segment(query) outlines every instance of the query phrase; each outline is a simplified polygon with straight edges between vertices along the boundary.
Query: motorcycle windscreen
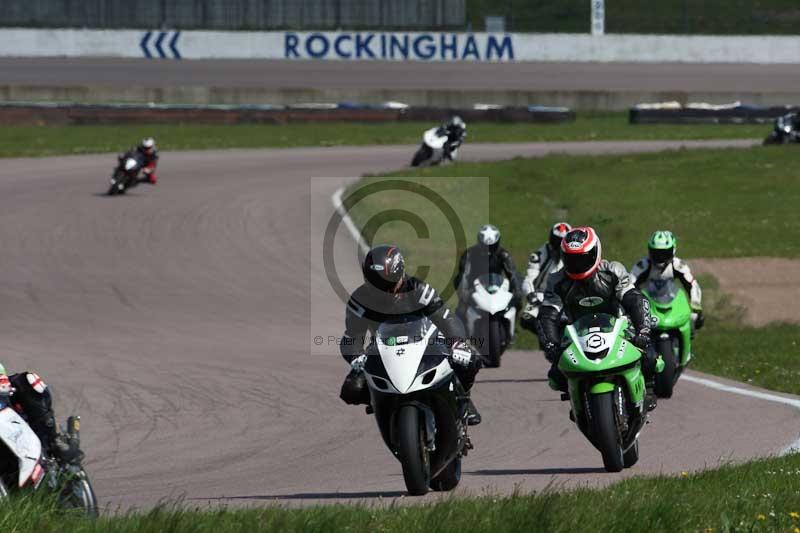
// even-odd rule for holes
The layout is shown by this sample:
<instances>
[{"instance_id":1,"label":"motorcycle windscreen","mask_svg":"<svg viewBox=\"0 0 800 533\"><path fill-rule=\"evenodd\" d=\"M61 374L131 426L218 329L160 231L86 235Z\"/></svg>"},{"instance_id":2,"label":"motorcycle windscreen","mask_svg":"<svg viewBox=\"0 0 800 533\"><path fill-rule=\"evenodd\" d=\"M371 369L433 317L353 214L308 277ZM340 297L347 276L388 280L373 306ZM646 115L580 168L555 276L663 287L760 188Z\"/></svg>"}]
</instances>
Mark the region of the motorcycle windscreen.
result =
<instances>
[{"instance_id":1,"label":"motorcycle windscreen","mask_svg":"<svg viewBox=\"0 0 800 533\"><path fill-rule=\"evenodd\" d=\"M23 486L40 468L39 463L42 449L40 440L27 423L11 407L5 407L0 412L0 438L6 446L19 459L19 486Z\"/></svg>"},{"instance_id":2,"label":"motorcycle windscreen","mask_svg":"<svg viewBox=\"0 0 800 533\"><path fill-rule=\"evenodd\" d=\"M656 304L667 305L671 304L678 294L680 290L679 288L673 279L660 280L656 279L649 282L645 291Z\"/></svg>"},{"instance_id":3,"label":"motorcycle windscreen","mask_svg":"<svg viewBox=\"0 0 800 533\"><path fill-rule=\"evenodd\" d=\"M472 295L473 301L477 307L491 314L495 314L507 309L514 295L509 290L509 282L504 276L494 273L489 274L485 274L477 278L474 285L475 289Z\"/></svg>"},{"instance_id":4,"label":"motorcycle windscreen","mask_svg":"<svg viewBox=\"0 0 800 533\"><path fill-rule=\"evenodd\" d=\"M380 356L388 377L399 393L406 393L411 387L416 377L423 356L430 342L438 338L437 329L427 317L405 317L397 320L383 323L376 330L376 342Z\"/></svg>"}]
</instances>

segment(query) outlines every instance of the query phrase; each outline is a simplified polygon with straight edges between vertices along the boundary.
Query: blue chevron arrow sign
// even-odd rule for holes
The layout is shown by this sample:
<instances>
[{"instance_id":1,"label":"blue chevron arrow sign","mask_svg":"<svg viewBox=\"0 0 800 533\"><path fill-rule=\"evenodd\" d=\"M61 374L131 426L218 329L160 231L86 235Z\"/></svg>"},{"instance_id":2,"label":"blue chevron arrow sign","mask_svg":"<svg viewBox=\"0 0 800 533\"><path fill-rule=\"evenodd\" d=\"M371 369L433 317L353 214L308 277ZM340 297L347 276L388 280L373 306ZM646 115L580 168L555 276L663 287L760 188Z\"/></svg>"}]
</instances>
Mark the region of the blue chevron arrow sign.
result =
<instances>
[{"instance_id":1,"label":"blue chevron arrow sign","mask_svg":"<svg viewBox=\"0 0 800 533\"><path fill-rule=\"evenodd\" d=\"M140 41L139 45L145 58L152 59L156 57L163 59L169 58L178 59L182 58L177 46L181 31L147 31ZM164 45L164 41L171 32L172 35L168 42L168 51L165 52ZM150 48L150 41L154 37L154 46Z\"/></svg>"}]
</instances>

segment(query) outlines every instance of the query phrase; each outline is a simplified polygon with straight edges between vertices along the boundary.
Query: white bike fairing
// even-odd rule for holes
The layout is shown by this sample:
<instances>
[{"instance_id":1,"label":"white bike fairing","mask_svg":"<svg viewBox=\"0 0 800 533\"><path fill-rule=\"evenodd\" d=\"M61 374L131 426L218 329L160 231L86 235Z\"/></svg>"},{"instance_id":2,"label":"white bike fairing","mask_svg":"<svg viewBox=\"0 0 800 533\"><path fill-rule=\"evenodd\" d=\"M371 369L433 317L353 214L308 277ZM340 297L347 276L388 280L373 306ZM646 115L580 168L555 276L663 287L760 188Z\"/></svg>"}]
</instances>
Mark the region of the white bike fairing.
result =
<instances>
[{"instance_id":1,"label":"white bike fairing","mask_svg":"<svg viewBox=\"0 0 800 533\"><path fill-rule=\"evenodd\" d=\"M438 329L431 325L426 332L423 339L412 339L406 338L404 343L398 342L393 345L388 345L379 335L376 339L378 351L391 384L398 394L405 394L426 388L431 388L452 374L452 370L446 358L436 368L435 377L426 384L421 383L427 372L417 377L417 371L431 339L438 334ZM383 392L396 392L385 390L380 387L376 387L372 376L367 374L370 385Z\"/></svg>"},{"instance_id":2,"label":"white bike fairing","mask_svg":"<svg viewBox=\"0 0 800 533\"><path fill-rule=\"evenodd\" d=\"M437 134L438 128L432 128L425 131L423 135L423 140L426 145L435 150L442 149L447 141L448 137L446 136L441 136Z\"/></svg>"},{"instance_id":3,"label":"white bike fairing","mask_svg":"<svg viewBox=\"0 0 800 533\"><path fill-rule=\"evenodd\" d=\"M506 278L499 287L495 287L495 291L489 292L480 282L477 278L474 283L474 291L472 294L472 300L477 307L493 315L501 311L505 311L511 302L513 295L509 290L509 282Z\"/></svg>"},{"instance_id":4,"label":"white bike fairing","mask_svg":"<svg viewBox=\"0 0 800 533\"><path fill-rule=\"evenodd\" d=\"M40 463L42 449L40 440L27 423L11 407L5 407L0 412L0 438L9 450L16 455L19 461L19 486L22 487L32 477L35 484L41 476L42 470Z\"/></svg>"}]
</instances>

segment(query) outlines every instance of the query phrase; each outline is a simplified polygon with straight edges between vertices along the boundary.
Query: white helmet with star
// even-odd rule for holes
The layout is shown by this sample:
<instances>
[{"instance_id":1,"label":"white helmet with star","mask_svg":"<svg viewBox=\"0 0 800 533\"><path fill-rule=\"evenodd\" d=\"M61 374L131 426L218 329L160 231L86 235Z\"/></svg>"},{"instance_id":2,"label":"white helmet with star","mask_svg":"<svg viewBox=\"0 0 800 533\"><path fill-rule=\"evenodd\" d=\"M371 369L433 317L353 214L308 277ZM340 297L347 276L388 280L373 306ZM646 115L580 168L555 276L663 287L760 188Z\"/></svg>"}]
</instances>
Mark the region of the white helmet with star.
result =
<instances>
[{"instance_id":1,"label":"white helmet with star","mask_svg":"<svg viewBox=\"0 0 800 533\"><path fill-rule=\"evenodd\" d=\"M479 244L486 246L492 246L500 242L500 231L496 226L487 224L482 226L478 232L477 239Z\"/></svg>"}]
</instances>

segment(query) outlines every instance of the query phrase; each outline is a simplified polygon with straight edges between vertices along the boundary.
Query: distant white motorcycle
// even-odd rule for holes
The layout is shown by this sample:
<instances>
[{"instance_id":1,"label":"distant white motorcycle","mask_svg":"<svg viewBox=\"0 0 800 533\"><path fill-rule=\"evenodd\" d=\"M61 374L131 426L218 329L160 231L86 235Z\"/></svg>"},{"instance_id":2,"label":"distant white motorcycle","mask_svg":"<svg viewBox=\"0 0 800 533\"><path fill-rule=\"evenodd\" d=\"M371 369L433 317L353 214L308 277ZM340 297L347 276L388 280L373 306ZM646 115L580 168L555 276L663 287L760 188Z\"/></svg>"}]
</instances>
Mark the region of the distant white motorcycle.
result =
<instances>
[{"instance_id":1,"label":"distant white motorcycle","mask_svg":"<svg viewBox=\"0 0 800 533\"><path fill-rule=\"evenodd\" d=\"M3 401L0 405L0 499L5 499L12 493L28 490L49 490L58 494L58 500L61 507L79 509L92 518L97 516L98 510L96 498L88 477L82 466L78 464L61 465L53 458L43 455L41 441L25 420L12 408ZM78 417L69 417L66 430L67 438L75 440L75 444L79 446L79 433L80 423Z\"/></svg>"},{"instance_id":2,"label":"distant white motorcycle","mask_svg":"<svg viewBox=\"0 0 800 533\"><path fill-rule=\"evenodd\" d=\"M455 161L461 142L448 144L448 133L446 129L442 127L436 127L425 131L423 135L423 142L412 159L411 166L415 167L436 166L448 160Z\"/></svg>"},{"instance_id":3,"label":"distant white motorcycle","mask_svg":"<svg viewBox=\"0 0 800 533\"><path fill-rule=\"evenodd\" d=\"M483 357L487 367L499 367L502 355L515 335L516 307L512 304L513 294L510 289L510 282L506 277L496 273L490 273L477 277L473 283L473 290L470 296L470 302L465 311L465 325L468 335L473 339L479 352Z\"/></svg>"},{"instance_id":4,"label":"distant white motorcycle","mask_svg":"<svg viewBox=\"0 0 800 533\"><path fill-rule=\"evenodd\" d=\"M436 326L426 317L411 317L407 316L381 324L376 331L375 338L368 348L364 371L371 398L371 406L385 444L401 463L406 486L410 495L424 495L428 490L447 491L454 489L461 480L461 460L472 447L467 434L466 395L449 362L450 348Z\"/></svg>"}]
</instances>

